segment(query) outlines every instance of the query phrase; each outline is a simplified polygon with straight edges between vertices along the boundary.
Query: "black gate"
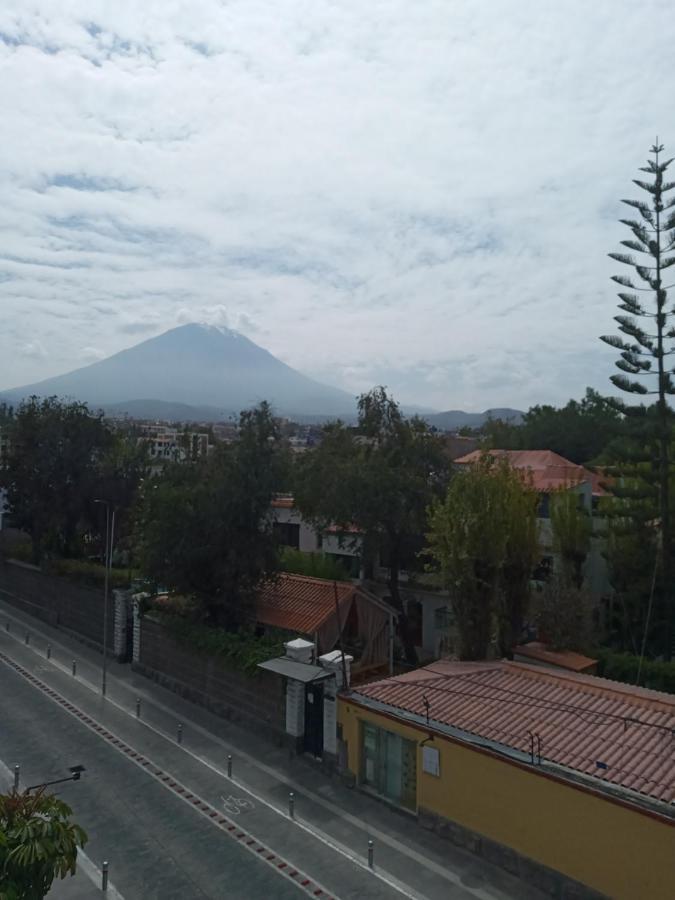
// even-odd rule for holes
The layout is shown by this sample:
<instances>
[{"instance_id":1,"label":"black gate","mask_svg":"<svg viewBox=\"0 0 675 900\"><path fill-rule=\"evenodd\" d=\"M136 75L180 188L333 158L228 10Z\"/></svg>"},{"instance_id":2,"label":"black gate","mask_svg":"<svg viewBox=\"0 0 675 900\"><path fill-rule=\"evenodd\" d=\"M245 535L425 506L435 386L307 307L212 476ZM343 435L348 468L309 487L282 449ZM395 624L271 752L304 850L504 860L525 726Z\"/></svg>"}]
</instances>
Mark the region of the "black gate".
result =
<instances>
[{"instance_id":1,"label":"black gate","mask_svg":"<svg viewBox=\"0 0 675 900\"><path fill-rule=\"evenodd\" d=\"M305 691L305 719L304 742L304 751L320 758L323 753L323 683L307 683Z\"/></svg>"}]
</instances>

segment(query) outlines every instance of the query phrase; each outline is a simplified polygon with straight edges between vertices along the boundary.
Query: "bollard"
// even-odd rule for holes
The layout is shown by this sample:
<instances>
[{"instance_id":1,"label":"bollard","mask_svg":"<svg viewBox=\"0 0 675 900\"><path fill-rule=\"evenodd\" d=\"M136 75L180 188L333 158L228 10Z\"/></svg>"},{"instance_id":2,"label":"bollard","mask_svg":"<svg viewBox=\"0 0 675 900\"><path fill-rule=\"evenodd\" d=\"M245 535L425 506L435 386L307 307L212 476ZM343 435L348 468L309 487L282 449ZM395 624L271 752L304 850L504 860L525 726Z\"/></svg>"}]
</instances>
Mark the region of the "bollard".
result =
<instances>
[{"instance_id":1,"label":"bollard","mask_svg":"<svg viewBox=\"0 0 675 900\"><path fill-rule=\"evenodd\" d=\"M227 777L231 779L232 777L232 755L228 755L227 760Z\"/></svg>"},{"instance_id":2,"label":"bollard","mask_svg":"<svg viewBox=\"0 0 675 900\"><path fill-rule=\"evenodd\" d=\"M290 791L289 796L289 817L294 820L294 793Z\"/></svg>"},{"instance_id":3,"label":"bollard","mask_svg":"<svg viewBox=\"0 0 675 900\"><path fill-rule=\"evenodd\" d=\"M51 655L52 649L50 644L48 644L46 648L46 657L48 660L51 659Z\"/></svg>"},{"instance_id":4,"label":"bollard","mask_svg":"<svg viewBox=\"0 0 675 900\"><path fill-rule=\"evenodd\" d=\"M30 642L30 635L27 631L25 637L25 644L28 646Z\"/></svg>"},{"instance_id":5,"label":"bollard","mask_svg":"<svg viewBox=\"0 0 675 900\"><path fill-rule=\"evenodd\" d=\"M101 888L103 892L106 892L108 887L108 870L109 866L108 861L104 860L102 864L102 877Z\"/></svg>"},{"instance_id":6,"label":"bollard","mask_svg":"<svg viewBox=\"0 0 675 900\"><path fill-rule=\"evenodd\" d=\"M369 868L374 869L374 845L372 840L368 840L368 864Z\"/></svg>"},{"instance_id":7,"label":"bollard","mask_svg":"<svg viewBox=\"0 0 675 900\"><path fill-rule=\"evenodd\" d=\"M136 717L139 718L141 717L141 699L137 697L136 702Z\"/></svg>"},{"instance_id":8,"label":"bollard","mask_svg":"<svg viewBox=\"0 0 675 900\"><path fill-rule=\"evenodd\" d=\"M182 745L183 731L183 726L182 724L178 724L177 735L177 742Z\"/></svg>"},{"instance_id":9,"label":"bollard","mask_svg":"<svg viewBox=\"0 0 675 900\"><path fill-rule=\"evenodd\" d=\"M72 659L72 675L76 677L77 668L77 664L76 660Z\"/></svg>"},{"instance_id":10,"label":"bollard","mask_svg":"<svg viewBox=\"0 0 675 900\"><path fill-rule=\"evenodd\" d=\"M15 765L14 770L14 791L17 792L19 788L20 769L20 765Z\"/></svg>"}]
</instances>

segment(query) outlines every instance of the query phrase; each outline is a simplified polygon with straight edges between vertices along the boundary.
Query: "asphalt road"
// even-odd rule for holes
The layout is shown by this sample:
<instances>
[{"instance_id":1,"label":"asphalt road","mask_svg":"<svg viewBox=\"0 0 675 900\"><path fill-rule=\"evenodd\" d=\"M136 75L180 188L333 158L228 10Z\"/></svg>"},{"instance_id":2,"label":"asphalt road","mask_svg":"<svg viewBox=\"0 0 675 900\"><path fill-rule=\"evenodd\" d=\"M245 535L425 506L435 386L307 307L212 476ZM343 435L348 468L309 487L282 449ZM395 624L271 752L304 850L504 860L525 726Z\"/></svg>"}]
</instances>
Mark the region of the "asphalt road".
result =
<instances>
[{"instance_id":1,"label":"asphalt road","mask_svg":"<svg viewBox=\"0 0 675 900\"><path fill-rule=\"evenodd\" d=\"M297 898L304 896L300 889L270 868L151 777L10 668L0 662L0 759L11 768L20 761L23 785L64 777L70 764L83 763L87 771L79 782L62 784L54 790L73 808L75 817L90 836L85 852L99 865L104 858L110 862L110 877L126 900L146 898L250 898L254 897Z\"/></svg>"}]
</instances>

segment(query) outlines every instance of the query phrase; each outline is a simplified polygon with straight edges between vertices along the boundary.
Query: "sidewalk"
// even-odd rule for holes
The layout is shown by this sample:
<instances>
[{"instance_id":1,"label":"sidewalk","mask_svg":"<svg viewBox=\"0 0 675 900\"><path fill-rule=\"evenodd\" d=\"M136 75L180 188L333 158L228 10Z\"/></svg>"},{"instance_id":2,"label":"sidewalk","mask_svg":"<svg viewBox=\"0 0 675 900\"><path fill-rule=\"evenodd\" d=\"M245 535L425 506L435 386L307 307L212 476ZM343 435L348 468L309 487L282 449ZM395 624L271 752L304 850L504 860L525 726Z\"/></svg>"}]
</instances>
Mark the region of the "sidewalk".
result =
<instances>
[{"instance_id":1,"label":"sidewalk","mask_svg":"<svg viewBox=\"0 0 675 900\"><path fill-rule=\"evenodd\" d=\"M137 697L141 702L142 723L175 741L178 723L183 724L183 744L173 752L186 755L215 773L225 775L228 754L232 756L233 783L255 797L258 802L287 816L289 791L295 794L296 824L364 866L369 839L374 841L376 869L412 890L411 895L437 900L459 897L465 900L541 900L542 894L501 870L461 850L418 826L414 817L344 785L338 777L329 778L313 761L295 756L186 701L132 671L130 666L110 662L108 668L108 703L122 708L130 719L135 719ZM10 620L10 633L23 645L26 631L31 634L30 649L45 661L41 668L46 673L54 666L70 674L73 659L77 660L77 684L87 686L100 695L101 655L38 620L31 619L0 600L0 629ZM45 650L48 642L52 647L51 661L47 663ZM88 894L51 894L55 897L84 897Z\"/></svg>"}]
</instances>

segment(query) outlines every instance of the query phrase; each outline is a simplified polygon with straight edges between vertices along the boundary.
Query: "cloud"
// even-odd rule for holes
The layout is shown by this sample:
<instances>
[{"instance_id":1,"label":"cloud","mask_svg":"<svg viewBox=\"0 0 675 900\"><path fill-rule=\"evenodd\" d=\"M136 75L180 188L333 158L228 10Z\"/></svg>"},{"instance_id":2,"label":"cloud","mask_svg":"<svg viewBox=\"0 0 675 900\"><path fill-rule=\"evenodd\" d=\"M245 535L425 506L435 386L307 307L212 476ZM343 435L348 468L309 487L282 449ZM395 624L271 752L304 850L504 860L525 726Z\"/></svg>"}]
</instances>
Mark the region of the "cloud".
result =
<instances>
[{"instance_id":1,"label":"cloud","mask_svg":"<svg viewBox=\"0 0 675 900\"><path fill-rule=\"evenodd\" d=\"M385 382L405 403L472 408L564 401L590 384L606 389L613 356L596 338L611 330L616 301L608 279L614 265L605 257L621 238L619 198L634 193L630 182L664 120L663 98L675 89L671 59L675 25L669 2L650 0L638 7L625 0L549 4L512 0L452 5L438 0L416 5L393 0L384 8L347 0L340 4L198 0L191 4L110 4L99 0L40 0L0 11L0 100L7 140L0 145L0 298L5 326L0 334L0 387L29 382L73 368L86 346L106 355L177 324L196 320L238 328L296 368L354 392ZM50 353L23 352L37 343ZM675 147L675 134L662 134L665 143Z\"/></svg>"}]
</instances>

